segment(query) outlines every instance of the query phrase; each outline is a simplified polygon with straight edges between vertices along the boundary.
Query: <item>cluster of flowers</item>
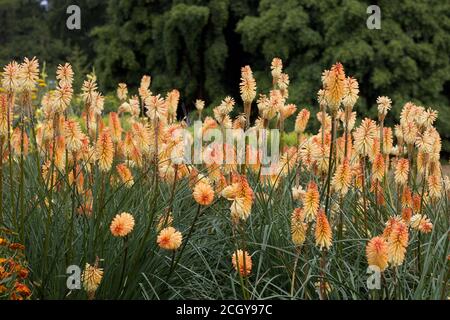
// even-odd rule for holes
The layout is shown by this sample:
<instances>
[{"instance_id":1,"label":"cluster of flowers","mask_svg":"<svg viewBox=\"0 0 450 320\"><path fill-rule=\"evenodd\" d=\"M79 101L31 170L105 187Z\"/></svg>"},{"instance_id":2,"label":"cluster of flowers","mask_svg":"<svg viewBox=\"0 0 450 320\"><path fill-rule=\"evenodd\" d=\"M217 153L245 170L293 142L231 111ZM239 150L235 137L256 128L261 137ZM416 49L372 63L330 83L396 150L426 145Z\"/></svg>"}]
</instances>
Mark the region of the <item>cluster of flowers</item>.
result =
<instances>
[{"instance_id":1,"label":"cluster of flowers","mask_svg":"<svg viewBox=\"0 0 450 320\"><path fill-rule=\"evenodd\" d=\"M199 209L210 206L221 198L230 202L231 219L236 230L245 227L243 222L250 216L254 199L254 193L247 179L248 170L258 174L262 166L262 152L246 145L246 159L253 153L257 154L258 163L231 163L209 162L200 168L184 162L185 138L179 131L187 126L184 121L177 122L177 111L180 95L177 90L172 90L164 97L150 91L151 77L143 75L137 95L129 96L127 84L120 83L116 92L121 103L116 112L109 112L107 125L103 118L104 97L98 90L95 75L89 75L82 87L81 97L84 104L80 120L70 116L68 111L73 95L73 72L70 64L59 65L56 74L57 88L43 94L38 111L33 112L31 99L39 80L39 64L35 58L20 63L12 62L4 68L1 84L4 93L0 93L0 153L4 162L11 157L27 156L29 152L29 137L21 124L13 128L13 118L16 113L23 119L35 116L37 123L33 130L37 150L42 160L42 178L47 188L57 190L65 180L58 177L66 174L70 184L82 199L77 213L90 217L93 209L92 185L95 166L103 174L109 173L111 186L130 188L134 185L134 174L147 172L149 164L155 166L160 181L172 186L182 179L187 179ZM436 111L408 103L403 108L399 125L393 129L384 126L384 119L391 106L389 97L378 97L378 122L367 118L355 129L356 113L353 109L358 99L358 83L354 78L346 76L342 64L337 63L322 74L323 87L318 93L319 111L316 116L321 126L317 134L310 136L304 135L310 116L310 111L304 108L299 111L295 121L296 145L281 148L282 153L279 161L271 164L271 175L260 175L260 183L277 187L290 172L296 172L295 185L292 190L293 199L300 204L291 215L292 242L300 248L304 243L309 229L313 227L316 246L327 251L332 246L332 226L338 226L340 237L344 228L342 219L334 219L335 205L351 192L361 194L361 206L367 233L368 195L373 193L378 207L386 205L386 189L390 185L391 173L399 195L399 215L390 218L382 235L371 239L367 246L368 263L384 270L389 262L394 266L402 265L407 247L409 228L424 233L430 232L433 226L428 217L423 214L423 206L439 199L450 187L450 179L442 177L439 161L442 140L433 125L437 117ZM213 111L213 117L201 118L205 102L199 99L195 102L204 133L211 129L266 129L274 125L283 133L285 120L297 112L297 105L287 103L289 96L289 76L283 72L282 59L274 58L271 65L273 87L268 94L260 94L256 102L258 116L252 127L250 119L257 89L251 68L247 65L241 69L240 91L245 111L233 119L231 115L235 105L234 98L226 97ZM158 223L157 245L166 250L183 250L183 235L174 226L170 208ZM132 214L124 212L114 218L110 226L111 235L126 239L134 229L135 221ZM104 273L97 261L94 265L87 264L83 274L83 283L89 295L93 297ZM231 263L241 276L250 276L252 267L251 255L243 245L232 254ZM205 148L204 157L215 158L219 151L228 149L237 154L235 146L223 144ZM311 179L303 187L300 183L301 172L309 172ZM319 184L326 190L325 202L320 203ZM128 129L121 127L126 121Z\"/></svg>"},{"instance_id":2,"label":"cluster of flowers","mask_svg":"<svg viewBox=\"0 0 450 320\"><path fill-rule=\"evenodd\" d=\"M382 235L374 237L369 241L366 248L368 264L376 266L384 271L388 265L399 266L404 262L410 229L423 233L429 233L434 225L423 212L423 206L436 202L450 190L450 179L442 175L440 162L441 138L433 125L437 117L437 112L409 102L404 105L401 112L400 123L393 128L384 127L384 121L392 102L387 96L378 97L378 122L365 118L358 127L354 128L356 121L356 113L353 108L358 98L359 90L357 80L346 76L342 65L338 63L322 74L323 88L318 93L318 100L320 107L317 117L321 125L318 133L301 141L298 148L298 160L302 169L323 177L322 183L327 184L325 176L330 179L324 210L321 205L318 184L313 180L307 183L306 191L301 185L294 186L292 192L294 199L299 201L302 205L294 210L291 218L292 240L298 247L304 243L310 222L315 222L315 243L321 248L329 249L332 244L332 225L336 226L342 235L342 222L335 215L335 211L342 210L339 206L350 192L360 195L359 204L365 220L366 235L370 235L367 225L369 210L367 203L370 195L375 201L374 206L386 206L386 195L390 194L390 185L396 186L398 202L390 204L398 207L397 214L388 219ZM296 127L304 127L304 122L309 116L309 112L301 111L297 118ZM328 200L334 198L334 205L328 205ZM397 144L393 145L395 136Z\"/></svg>"},{"instance_id":3,"label":"cluster of flowers","mask_svg":"<svg viewBox=\"0 0 450 320\"><path fill-rule=\"evenodd\" d=\"M32 295L31 291L26 282L28 277L29 271L26 265L24 253L24 246L19 243L10 243L7 238L0 237L0 299L22 300L27 299Z\"/></svg>"}]
</instances>

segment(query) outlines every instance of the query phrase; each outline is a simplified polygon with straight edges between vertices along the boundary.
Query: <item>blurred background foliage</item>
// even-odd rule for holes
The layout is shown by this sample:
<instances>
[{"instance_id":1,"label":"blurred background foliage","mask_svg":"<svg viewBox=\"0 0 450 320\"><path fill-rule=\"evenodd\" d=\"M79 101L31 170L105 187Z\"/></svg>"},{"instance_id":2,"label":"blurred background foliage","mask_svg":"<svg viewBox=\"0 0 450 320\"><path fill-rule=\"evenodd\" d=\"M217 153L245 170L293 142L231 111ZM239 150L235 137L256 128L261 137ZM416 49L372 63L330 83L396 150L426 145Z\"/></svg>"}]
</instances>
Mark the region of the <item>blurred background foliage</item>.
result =
<instances>
[{"instance_id":1,"label":"blurred background foliage","mask_svg":"<svg viewBox=\"0 0 450 320\"><path fill-rule=\"evenodd\" d=\"M259 92L269 91L271 84L269 64L274 56L281 57L291 81L289 102L317 111L316 93L321 84L320 79L322 71L336 61L343 62L347 74L356 77L360 85L360 98L356 107L359 114L373 117L376 113L375 101L378 95L387 95L392 99L394 108L386 122L392 125L404 103L410 101L439 110L437 126L443 138L444 151L450 153L450 1L434 0L341 0L278 0L86 0L0 0L0 63L4 66L10 59L20 59L24 56L36 56L47 63L49 76L60 62L70 61L78 75L75 89L81 85L84 73L95 69L103 91L112 93L118 82L126 82L134 90L143 74L152 75L152 91L164 93L173 88L179 88L185 108L192 111L195 98L206 99L207 105L214 106L227 95L232 95L239 102L238 86L241 66L250 64L255 74ZM381 7L381 30L369 30L366 26L367 6L375 4ZM66 8L73 3L81 7L81 30L68 30Z\"/></svg>"}]
</instances>

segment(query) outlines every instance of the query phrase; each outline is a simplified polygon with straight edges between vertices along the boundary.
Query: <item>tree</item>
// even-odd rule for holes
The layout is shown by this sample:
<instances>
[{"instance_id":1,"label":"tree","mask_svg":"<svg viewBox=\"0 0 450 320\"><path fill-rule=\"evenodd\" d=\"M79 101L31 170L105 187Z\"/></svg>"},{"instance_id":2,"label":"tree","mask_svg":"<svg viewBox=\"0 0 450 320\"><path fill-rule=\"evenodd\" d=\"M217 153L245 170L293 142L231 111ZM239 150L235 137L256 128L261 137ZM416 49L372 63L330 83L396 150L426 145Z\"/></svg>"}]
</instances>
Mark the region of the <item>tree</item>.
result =
<instances>
[{"instance_id":1,"label":"tree","mask_svg":"<svg viewBox=\"0 0 450 320\"><path fill-rule=\"evenodd\" d=\"M48 15L44 8L40 6L38 1L32 0L0 0L0 19L2 26L0 29L0 63L2 66L14 59L20 61L22 60L24 56L31 57L36 56L41 61L52 62L67 54L69 50L63 46L63 42L52 37L47 23Z\"/></svg>"},{"instance_id":2,"label":"tree","mask_svg":"<svg viewBox=\"0 0 450 320\"><path fill-rule=\"evenodd\" d=\"M366 12L369 2L356 0L336 1L290 0L281 2L266 0L262 0L255 15L244 17L237 25L237 32L241 33L244 47L257 60L270 61L275 55L283 59L291 79L290 94L293 101L300 105L317 105L315 95L320 85L320 72L338 60L343 63L348 74L357 78L360 85L360 99L355 109L360 113L373 116L376 112L376 97L380 95L390 96L395 104L388 122L399 116L399 111L405 102L412 101L420 105L429 106L441 112L436 126L443 137L446 150L450 152L450 120L449 111L450 67L450 3L446 1L405 0L397 1L377 1L381 11L381 30L369 30L366 26L366 20L369 16Z\"/></svg>"},{"instance_id":3,"label":"tree","mask_svg":"<svg viewBox=\"0 0 450 320\"><path fill-rule=\"evenodd\" d=\"M161 91L178 88L189 105L197 98L205 98L208 102L217 101L229 93L227 64L236 64L236 60L229 62L230 46L234 57L239 55L235 51L242 52L239 42L228 43L237 38L234 29L237 17L248 9L245 3L253 1L244 1L238 5L233 4L228 0L174 1L158 1L132 0L128 1L110 1L108 7L108 23L94 30L97 58L97 68L100 79L111 89L119 81L125 81L132 85L137 85L141 75L146 73L153 76L152 85L155 91ZM232 84L237 88L236 81Z\"/></svg>"}]
</instances>

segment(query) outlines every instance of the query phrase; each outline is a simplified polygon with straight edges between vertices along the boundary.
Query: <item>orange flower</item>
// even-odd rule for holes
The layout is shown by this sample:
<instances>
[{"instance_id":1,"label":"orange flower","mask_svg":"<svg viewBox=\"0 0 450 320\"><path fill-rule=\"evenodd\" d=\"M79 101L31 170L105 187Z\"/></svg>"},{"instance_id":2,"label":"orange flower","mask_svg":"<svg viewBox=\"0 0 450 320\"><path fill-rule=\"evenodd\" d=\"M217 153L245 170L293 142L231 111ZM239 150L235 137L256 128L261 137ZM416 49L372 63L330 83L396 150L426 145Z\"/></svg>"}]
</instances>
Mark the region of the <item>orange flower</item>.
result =
<instances>
[{"instance_id":1,"label":"orange flower","mask_svg":"<svg viewBox=\"0 0 450 320\"><path fill-rule=\"evenodd\" d=\"M139 122L135 122L132 124L131 133L129 137L129 138L133 140L134 146L139 152L144 153L144 154L149 152L151 143L154 143L155 140L152 141L151 136L150 130L148 126L146 126Z\"/></svg>"},{"instance_id":2,"label":"orange flower","mask_svg":"<svg viewBox=\"0 0 450 320\"><path fill-rule=\"evenodd\" d=\"M241 69L241 78L240 89L241 97L244 103L251 103L254 99L256 95L256 82L253 76L250 66L246 66Z\"/></svg>"},{"instance_id":3,"label":"orange flower","mask_svg":"<svg viewBox=\"0 0 450 320\"><path fill-rule=\"evenodd\" d=\"M344 87L343 104L345 107L349 107L351 109L355 104L358 98L359 90L359 86L357 80L351 77L346 77L344 83Z\"/></svg>"},{"instance_id":4,"label":"orange flower","mask_svg":"<svg viewBox=\"0 0 450 320\"><path fill-rule=\"evenodd\" d=\"M126 164L123 163L118 165L117 164L116 168L122 182L127 188L130 188L134 183L133 176L130 170L126 165Z\"/></svg>"},{"instance_id":5,"label":"orange flower","mask_svg":"<svg viewBox=\"0 0 450 320\"><path fill-rule=\"evenodd\" d=\"M408 159L403 158L398 160L395 171L394 179L396 183L400 185L404 185L406 184L408 180L409 168L409 163Z\"/></svg>"},{"instance_id":6,"label":"orange flower","mask_svg":"<svg viewBox=\"0 0 450 320\"><path fill-rule=\"evenodd\" d=\"M305 214L306 220L309 222L314 220L316 216L317 212L319 208L320 194L319 195L317 184L313 181L311 181L308 185L306 192L304 196L304 207L303 207Z\"/></svg>"},{"instance_id":7,"label":"orange flower","mask_svg":"<svg viewBox=\"0 0 450 320\"><path fill-rule=\"evenodd\" d=\"M98 138L96 145L95 152L95 156L98 161L100 170L105 172L110 170L112 165L114 154L114 148L113 143L110 132L108 129L102 131Z\"/></svg>"},{"instance_id":8,"label":"orange flower","mask_svg":"<svg viewBox=\"0 0 450 320\"><path fill-rule=\"evenodd\" d=\"M306 109L302 109L298 114L295 123L295 132L298 133L302 133L305 131L308 121L310 117L310 112Z\"/></svg>"},{"instance_id":9,"label":"orange flower","mask_svg":"<svg viewBox=\"0 0 450 320\"><path fill-rule=\"evenodd\" d=\"M119 83L118 85L117 92L117 97L120 99L118 100L125 101L127 99L128 91L126 83Z\"/></svg>"},{"instance_id":10,"label":"orange flower","mask_svg":"<svg viewBox=\"0 0 450 320\"><path fill-rule=\"evenodd\" d=\"M279 58L273 58L272 62L271 63L271 73L275 84L276 83L278 82L278 78L281 76L283 65L282 60Z\"/></svg>"},{"instance_id":11,"label":"orange flower","mask_svg":"<svg viewBox=\"0 0 450 320\"><path fill-rule=\"evenodd\" d=\"M377 101L378 109L378 114L380 121L384 121L384 119L387 113L391 108L391 106L392 102L390 98L386 96L379 96L376 101Z\"/></svg>"},{"instance_id":12,"label":"orange flower","mask_svg":"<svg viewBox=\"0 0 450 320\"><path fill-rule=\"evenodd\" d=\"M392 151L393 145L393 138L392 129L388 127L384 127L383 130L383 152L385 155L390 153Z\"/></svg>"},{"instance_id":13,"label":"orange flower","mask_svg":"<svg viewBox=\"0 0 450 320\"><path fill-rule=\"evenodd\" d=\"M164 99L160 97L159 93L158 95L154 96L151 95L145 99L145 105L147 109L146 115L148 116L150 120L154 121L157 119L161 122L166 122L168 113L168 107Z\"/></svg>"},{"instance_id":14,"label":"orange flower","mask_svg":"<svg viewBox=\"0 0 450 320\"><path fill-rule=\"evenodd\" d=\"M124 237L126 236L133 230L135 223L134 219L132 215L126 212L122 212L124 213L118 214L116 215L112 222L110 226L110 230L113 236L120 237Z\"/></svg>"},{"instance_id":15,"label":"orange flower","mask_svg":"<svg viewBox=\"0 0 450 320\"><path fill-rule=\"evenodd\" d=\"M211 186L208 182L203 181L199 181L195 186L193 192L193 196L196 202L201 205L206 206L210 205L212 202L214 198L214 192Z\"/></svg>"},{"instance_id":16,"label":"orange flower","mask_svg":"<svg viewBox=\"0 0 450 320\"><path fill-rule=\"evenodd\" d=\"M308 226L308 224L304 222L304 214L302 209L300 208L295 208L291 216L291 234L293 243L297 246L301 246L304 242L306 237L306 233Z\"/></svg>"},{"instance_id":17,"label":"orange flower","mask_svg":"<svg viewBox=\"0 0 450 320\"><path fill-rule=\"evenodd\" d=\"M323 210L321 208L317 214L316 224L315 231L315 239L316 245L320 247L321 251L324 247L327 249L331 248L332 242L332 233L330 225L326 216Z\"/></svg>"},{"instance_id":18,"label":"orange flower","mask_svg":"<svg viewBox=\"0 0 450 320\"><path fill-rule=\"evenodd\" d=\"M15 294L17 295L12 294L16 297L13 297L13 300L21 300L26 298L30 296L31 295L31 291L28 286L22 283L18 282L16 282L14 286Z\"/></svg>"},{"instance_id":19,"label":"orange flower","mask_svg":"<svg viewBox=\"0 0 450 320\"><path fill-rule=\"evenodd\" d=\"M72 85L74 73L72 67L69 63L65 63L64 65L58 65L56 73L57 75L56 77L59 82L60 87L61 86L68 85Z\"/></svg>"},{"instance_id":20,"label":"orange flower","mask_svg":"<svg viewBox=\"0 0 450 320\"><path fill-rule=\"evenodd\" d=\"M412 208L413 204L411 189L407 186L403 188L403 191L401 197L401 203L403 208Z\"/></svg>"},{"instance_id":21,"label":"orange flower","mask_svg":"<svg viewBox=\"0 0 450 320\"><path fill-rule=\"evenodd\" d=\"M375 138L377 137L377 127L375 121L371 120L372 119L365 118L362 122L360 126L357 128L353 134L354 138L354 147L357 154L364 156L368 156L373 147Z\"/></svg>"},{"instance_id":22,"label":"orange flower","mask_svg":"<svg viewBox=\"0 0 450 320\"><path fill-rule=\"evenodd\" d=\"M392 217L390 218L389 218L385 225L386 225L382 235L382 237L386 239L387 241L389 238L391 233L394 226L400 220L396 217Z\"/></svg>"},{"instance_id":23,"label":"orange flower","mask_svg":"<svg viewBox=\"0 0 450 320\"><path fill-rule=\"evenodd\" d=\"M393 226L388 241L388 252L389 262L394 266L398 266L402 264L405 258L406 248L408 244L408 228L405 223L401 221L397 221Z\"/></svg>"},{"instance_id":24,"label":"orange flower","mask_svg":"<svg viewBox=\"0 0 450 320\"><path fill-rule=\"evenodd\" d=\"M369 266L374 265L378 267L382 271L384 271L388 265L388 246L386 240L381 237L373 237L369 242L366 247L366 254Z\"/></svg>"},{"instance_id":25,"label":"orange flower","mask_svg":"<svg viewBox=\"0 0 450 320\"><path fill-rule=\"evenodd\" d=\"M58 136L56 139L56 145L55 156L54 161L56 166L60 172L64 172L65 171L66 161L66 147L65 140L63 136Z\"/></svg>"},{"instance_id":26,"label":"orange flower","mask_svg":"<svg viewBox=\"0 0 450 320\"><path fill-rule=\"evenodd\" d=\"M421 207L422 199L421 195L417 194L414 194L412 198L413 204L413 210L416 214L417 213L421 211Z\"/></svg>"},{"instance_id":27,"label":"orange flower","mask_svg":"<svg viewBox=\"0 0 450 320\"><path fill-rule=\"evenodd\" d=\"M10 244L9 245L9 249L14 250L19 250L23 251L25 248L25 246L19 243L12 243Z\"/></svg>"},{"instance_id":28,"label":"orange flower","mask_svg":"<svg viewBox=\"0 0 450 320\"><path fill-rule=\"evenodd\" d=\"M222 196L228 200L233 201L230 208L232 217L236 218L240 218L244 220L250 215L253 202L253 191L249 185L247 180L244 176L233 174L232 179L232 184L226 187L222 191Z\"/></svg>"},{"instance_id":29,"label":"orange flower","mask_svg":"<svg viewBox=\"0 0 450 320\"><path fill-rule=\"evenodd\" d=\"M91 265L87 263L86 264L85 268L82 274L83 287L87 291L89 298L89 299L93 299L96 291L100 284L103 276L103 269L98 267L96 261L95 265Z\"/></svg>"},{"instance_id":30,"label":"orange flower","mask_svg":"<svg viewBox=\"0 0 450 320\"><path fill-rule=\"evenodd\" d=\"M411 220L410 224L412 229L418 230L423 233L428 233L432 231L433 225L430 220L426 215L416 214L411 218Z\"/></svg>"},{"instance_id":31,"label":"orange flower","mask_svg":"<svg viewBox=\"0 0 450 320\"><path fill-rule=\"evenodd\" d=\"M7 105L7 99L6 95L2 94L0 96L0 136L5 137L6 137L11 130L11 124L13 117L13 116ZM9 118L9 123L8 121Z\"/></svg>"},{"instance_id":32,"label":"orange flower","mask_svg":"<svg viewBox=\"0 0 450 320\"><path fill-rule=\"evenodd\" d=\"M111 129L113 143L114 142L116 143L121 140L123 130L121 126L120 120L117 113L113 112L110 112L109 115L109 122Z\"/></svg>"},{"instance_id":33,"label":"orange flower","mask_svg":"<svg viewBox=\"0 0 450 320\"><path fill-rule=\"evenodd\" d=\"M438 199L441 197L442 193L442 185L440 176L433 174L435 175L430 175L428 178L428 184L429 194L432 199Z\"/></svg>"},{"instance_id":34,"label":"orange flower","mask_svg":"<svg viewBox=\"0 0 450 320\"><path fill-rule=\"evenodd\" d=\"M39 65L38 60L34 57L30 60L26 57L25 56L24 62L20 65L18 73L20 84L24 90L30 91L34 89L39 76Z\"/></svg>"},{"instance_id":35,"label":"orange flower","mask_svg":"<svg viewBox=\"0 0 450 320\"><path fill-rule=\"evenodd\" d=\"M13 61L9 63L9 64L5 66L3 70L2 87L6 90L11 92L16 90L18 89L20 85L19 78L19 64L15 61Z\"/></svg>"},{"instance_id":36,"label":"orange flower","mask_svg":"<svg viewBox=\"0 0 450 320\"><path fill-rule=\"evenodd\" d=\"M12 136L11 140L12 139L11 143L15 153L18 155L22 155L22 149L25 157L28 154L29 140L27 135L25 131L22 133L21 129L18 127L16 127L13 132ZM22 147L22 138L23 140L23 150Z\"/></svg>"},{"instance_id":37,"label":"orange flower","mask_svg":"<svg viewBox=\"0 0 450 320\"><path fill-rule=\"evenodd\" d=\"M337 111L344 95L345 79L345 74L344 69L342 64L338 62L339 63L334 64L329 72L324 72L323 83L325 91L325 98L332 113L338 112Z\"/></svg>"},{"instance_id":38,"label":"orange flower","mask_svg":"<svg viewBox=\"0 0 450 320\"><path fill-rule=\"evenodd\" d=\"M412 209L410 207L406 207L402 209L402 218L405 223L409 224L410 221L412 216Z\"/></svg>"},{"instance_id":39,"label":"orange flower","mask_svg":"<svg viewBox=\"0 0 450 320\"><path fill-rule=\"evenodd\" d=\"M178 90L175 89L167 93L166 100L168 107L168 115L171 121L173 122L176 118L178 103L179 103L180 93Z\"/></svg>"},{"instance_id":40,"label":"orange flower","mask_svg":"<svg viewBox=\"0 0 450 320\"><path fill-rule=\"evenodd\" d=\"M344 159L343 163L338 166L332 180L332 184L333 188L343 196L347 193L351 184L352 176L352 175L348 159Z\"/></svg>"},{"instance_id":41,"label":"orange flower","mask_svg":"<svg viewBox=\"0 0 450 320\"><path fill-rule=\"evenodd\" d=\"M242 251L240 249L233 253L232 258L232 263L235 270L240 272L239 273L243 276L249 276L251 272L252 268L252 261L251 257L247 251Z\"/></svg>"},{"instance_id":42,"label":"orange flower","mask_svg":"<svg viewBox=\"0 0 450 320\"><path fill-rule=\"evenodd\" d=\"M68 120L65 122L64 131L64 137L66 141L66 144L68 151L72 152L76 152L80 150L82 146L82 139L84 135L83 134L81 130L79 122L74 120Z\"/></svg>"},{"instance_id":43,"label":"orange flower","mask_svg":"<svg viewBox=\"0 0 450 320\"><path fill-rule=\"evenodd\" d=\"M170 226L165 228L159 233L159 234L157 238L157 242L159 246L163 249L170 250L174 250L178 249L181 245L182 241L182 234L174 228Z\"/></svg>"},{"instance_id":44,"label":"orange flower","mask_svg":"<svg viewBox=\"0 0 450 320\"><path fill-rule=\"evenodd\" d=\"M384 156L380 153L376 153L378 154L376 155L372 165L372 175L373 179L375 179L379 181L382 181L384 176L385 168Z\"/></svg>"}]
</instances>

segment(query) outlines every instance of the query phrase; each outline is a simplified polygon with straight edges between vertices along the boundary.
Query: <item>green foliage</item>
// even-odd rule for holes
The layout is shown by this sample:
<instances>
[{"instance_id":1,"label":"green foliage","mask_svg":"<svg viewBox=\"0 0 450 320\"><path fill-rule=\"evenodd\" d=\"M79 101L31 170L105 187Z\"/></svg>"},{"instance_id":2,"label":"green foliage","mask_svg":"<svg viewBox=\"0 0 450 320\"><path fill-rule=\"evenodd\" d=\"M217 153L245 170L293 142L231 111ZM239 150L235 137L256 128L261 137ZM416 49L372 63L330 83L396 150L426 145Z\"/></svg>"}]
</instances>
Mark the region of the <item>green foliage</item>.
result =
<instances>
[{"instance_id":1,"label":"green foliage","mask_svg":"<svg viewBox=\"0 0 450 320\"><path fill-rule=\"evenodd\" d=\"M263 56L266 61L278 56L282 58L292 81L290 88L290 98L299 105L316 106L315 93L320 84L320 72L336 61L342 62L348 74L355 77L360 85L360 98L356 106L356 112L366 116L376 116L376 96L386 95L392 98L394 107L387 121L391 124L394 117L398 117L401 107L408 101L412 101L420 105L429 106L441 112L436 126L446 141L446 150L449 151L448 146L450 119L447 112L450 102L448 92L450 84L450 3L441 1L378 1L381 11L381 30L369 30L366 25L368 1L313 1L309 0L276 2L267 0L262 0L256 15L246 17L239 22L236 30L242 35L243 47L257 58Z\"/></svg>"},{"instance_id":2,"label":"green foliage","mask_svg":"<svg viewBox=\"0 0 450 320\"><path fill-rule=\"evenodd\" d=\"M389 113L386 122L391 125L405 102L409 101L438 110L440 114L436 125L443 138L443 151L450 152L450 100L450 2L438 0L422 0L378 1L381 11L381 30L370 30L366 27L368 0L322 1L307 0L263 1L247 0L240 1L220 0L81 0L74 2L82 9L82 29L69 31L65 26L67 15L65 10L72 0L50 1L50 10L46 13L35 0L0 0L1 30L0 63L4 64L11 59L34 55L54 66L69 59L78 75L89 70L96 65L102 91L112 91L120 81L135 87L143 74L151 74L153 91L166 92L176 87L187 110L192 110L196 98L206 99L207 105L214 106L227 95L231 95L239 102L238 82L242 65L250 64L254 72L259 92L265 92L272 86L267 62L276 56L283 59L285 70L291 78L290 102L316 110L316 92L320 85L320 73L336 61L343 62L348 75L354 76L360 84L360 97L355 110L363 116L376 116L375 102L378 95L387 95L393 100L393 111ZM76 76L76 90L84 80Z\"/></svg>"},{"instance_id":3,"label":"green foliage","mask_svg":"<svg viewBox=\"0 0 450 320\"><path fill-rule=\"evenodd\" d=\"M21 61L24 56L32 57L36 56L42 61L54 61L60 59L69 52L69 48L65 48L62 41L53 38L50 31L48 17L43 9L39 6L39 2L32 0L0 0L0 19L1 23L0 34L0 63L2 66L14 59Z\"/></svg>"}]
</instances>

